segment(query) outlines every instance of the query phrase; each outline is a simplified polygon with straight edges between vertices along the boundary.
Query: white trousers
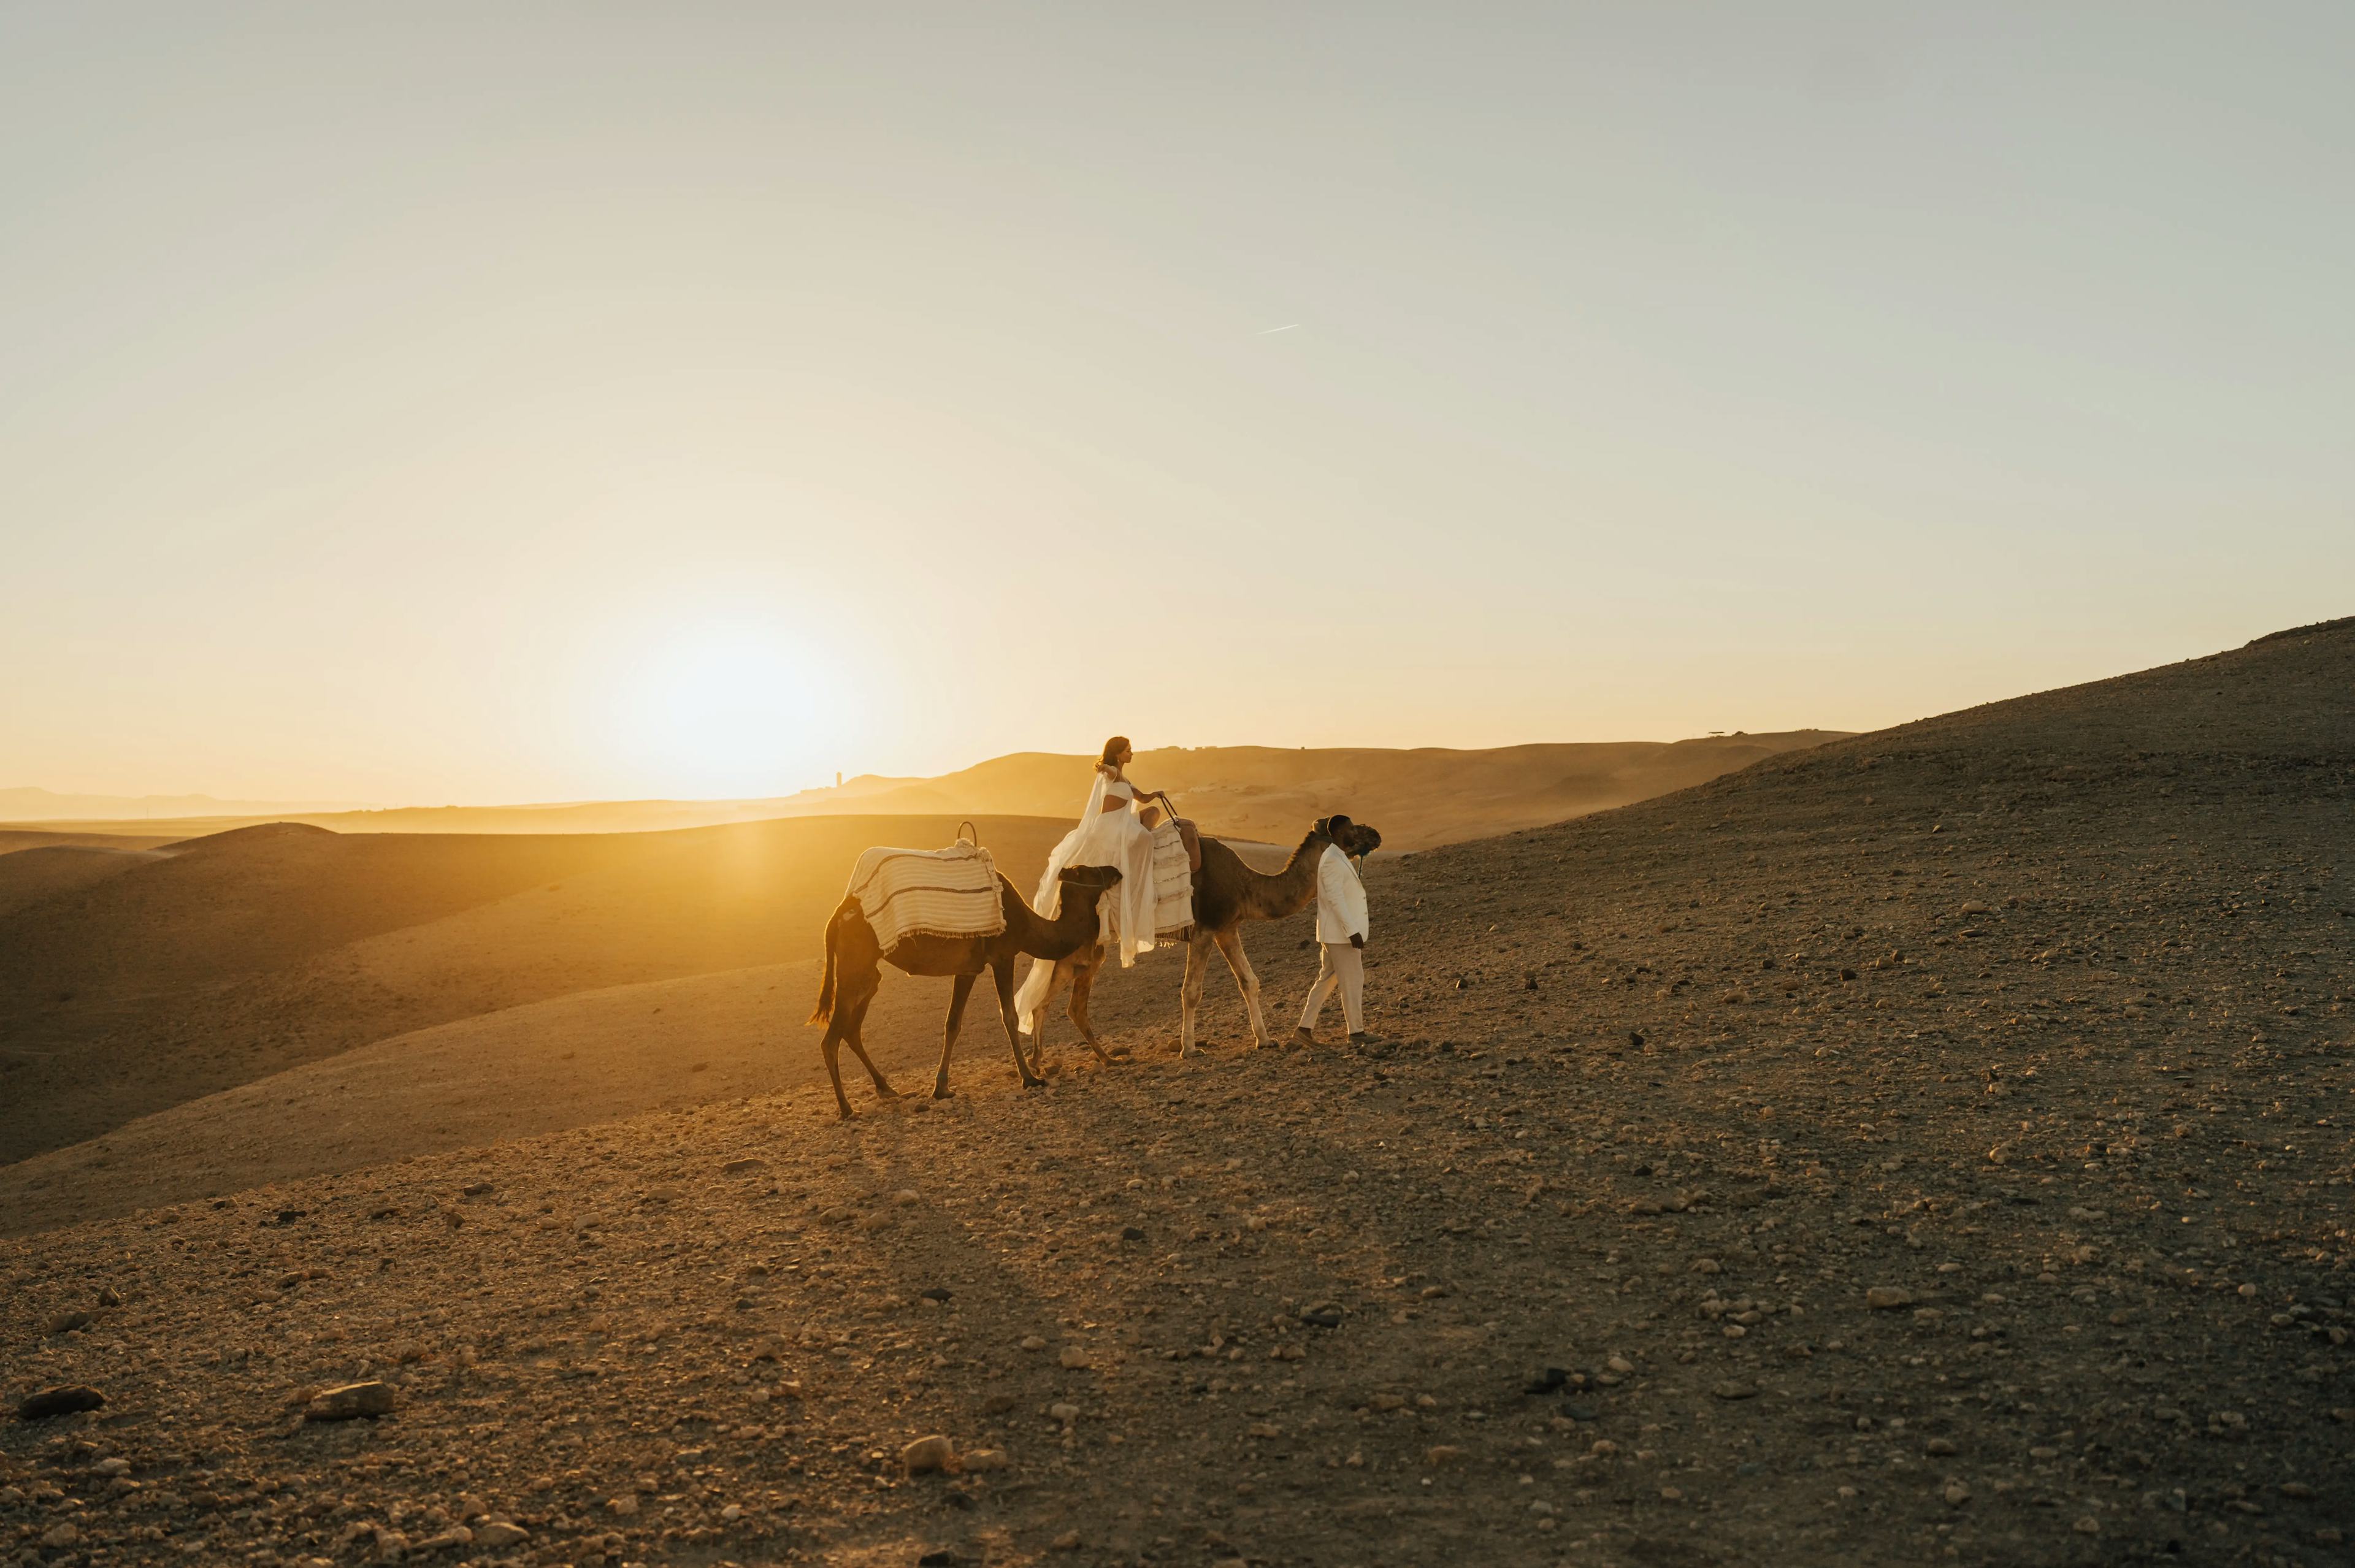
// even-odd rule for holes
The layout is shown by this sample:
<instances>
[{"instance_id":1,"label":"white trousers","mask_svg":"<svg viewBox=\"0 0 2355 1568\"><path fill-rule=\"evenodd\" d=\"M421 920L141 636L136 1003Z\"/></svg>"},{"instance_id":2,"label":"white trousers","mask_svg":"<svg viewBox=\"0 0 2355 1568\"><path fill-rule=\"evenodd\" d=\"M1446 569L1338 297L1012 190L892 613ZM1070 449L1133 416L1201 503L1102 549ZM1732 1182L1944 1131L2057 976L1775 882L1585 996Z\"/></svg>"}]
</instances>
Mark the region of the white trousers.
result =
<instances>
[{"instance_id":1,"label":"white trousers","mask_svg":"<svg viewBox=\"0 0 2355 1568\"><path fill-rule=\"evenodd\" d=\"M1313 1029L1325 1005L1337 985L1340 991L1344 1014L1349 1033L1363 1033L1362 995L1363 974L1361 951L1346 943L1321 944L1320 970L1308 994L1300 1021L1300 1028Z\"/></svg>"}]
</instances>

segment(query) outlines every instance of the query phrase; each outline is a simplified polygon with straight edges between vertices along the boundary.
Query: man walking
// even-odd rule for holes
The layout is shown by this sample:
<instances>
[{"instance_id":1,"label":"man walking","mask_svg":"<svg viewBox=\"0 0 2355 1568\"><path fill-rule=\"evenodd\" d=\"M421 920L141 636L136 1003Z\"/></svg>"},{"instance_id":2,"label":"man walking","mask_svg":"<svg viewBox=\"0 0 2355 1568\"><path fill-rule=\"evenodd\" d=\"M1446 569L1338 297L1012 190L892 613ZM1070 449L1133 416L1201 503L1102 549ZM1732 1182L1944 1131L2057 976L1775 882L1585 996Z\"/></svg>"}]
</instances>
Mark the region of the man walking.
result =
<instances>
[{"instance_id":1,"label":"man walking","mask_svg":"<svg viewBox=\"0 0 2355 1568\"><path fill-rule=\"evenodd\" d=\"M1327 999L1338 987L1350 1044L1366 1044L1362 1008L1362 955L1369 927L1367 900L1362 881L1343 846L1354 837L1351 818L1337 814L1324 825L1332 842L1324 849L1317 869L1317 934L1321 955L1319 972L1309 992L1295 1035L1298 1045L1314 1044L1314 1028Z\"/></svg>"}]
</instances>

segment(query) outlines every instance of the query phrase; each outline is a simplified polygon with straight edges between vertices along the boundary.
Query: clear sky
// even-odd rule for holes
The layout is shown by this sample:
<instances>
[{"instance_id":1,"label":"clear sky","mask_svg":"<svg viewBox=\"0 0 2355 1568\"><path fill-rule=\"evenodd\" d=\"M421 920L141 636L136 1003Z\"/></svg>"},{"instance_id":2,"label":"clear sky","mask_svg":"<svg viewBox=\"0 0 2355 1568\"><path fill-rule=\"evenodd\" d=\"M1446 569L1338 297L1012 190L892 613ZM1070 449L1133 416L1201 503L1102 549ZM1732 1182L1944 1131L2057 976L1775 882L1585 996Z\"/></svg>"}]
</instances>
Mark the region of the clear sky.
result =
<instances>
[{"instance_id":1,"label":"clear sky","mask_svg":"<svg viewBox=\"0 0 2355 1568\"><path fill-rule=\"evenodd\" d=\"M1114 729L1151 744L1487 744L1884 723L2210 651L2282 626L2355 612L2354 6L2273 5L920 5L16 4L0 7L0 784L424 802L778 793L855 772L932 773L1014 749L1090 750Z\"/></svg>"}]
</instances>

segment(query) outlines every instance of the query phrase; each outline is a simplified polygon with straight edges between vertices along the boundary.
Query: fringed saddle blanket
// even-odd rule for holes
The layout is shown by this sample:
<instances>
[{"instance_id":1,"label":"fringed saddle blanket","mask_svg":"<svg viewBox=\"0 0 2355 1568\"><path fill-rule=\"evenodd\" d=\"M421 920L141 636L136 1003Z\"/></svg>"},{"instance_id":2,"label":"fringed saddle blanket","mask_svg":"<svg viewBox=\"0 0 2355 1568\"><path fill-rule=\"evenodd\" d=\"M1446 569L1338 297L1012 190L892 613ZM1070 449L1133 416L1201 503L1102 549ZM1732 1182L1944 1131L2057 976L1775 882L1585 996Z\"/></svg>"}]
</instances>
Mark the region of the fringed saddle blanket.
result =
<instances>
[{"instance_id":1,"label":"fringed saddle blanket","mask_svg":"<svg viewBox=\"0 0 2355 1568\"><path fill-rule=\"evenodd\" d=\"M990 853L977 845L961 843L936 851L874 847L862 853L854 869L847 892L856 900L886 952L907 936L979 937L1002 933L1006 925L997 874Z\"/></svg>"},{"instance_id":2,"label":"fringed saddle blanket","mask_svg":"<svg viewBox=\"0 0 2355 1568\"><path fill-rule=\"evenodd\" d=\"M1185 931L1194 923L1191 865L1176 821L1167 819L1154 828L1153 870L1156 894L1155 934L1161 937Z\"/></svg>"}]
</instances>

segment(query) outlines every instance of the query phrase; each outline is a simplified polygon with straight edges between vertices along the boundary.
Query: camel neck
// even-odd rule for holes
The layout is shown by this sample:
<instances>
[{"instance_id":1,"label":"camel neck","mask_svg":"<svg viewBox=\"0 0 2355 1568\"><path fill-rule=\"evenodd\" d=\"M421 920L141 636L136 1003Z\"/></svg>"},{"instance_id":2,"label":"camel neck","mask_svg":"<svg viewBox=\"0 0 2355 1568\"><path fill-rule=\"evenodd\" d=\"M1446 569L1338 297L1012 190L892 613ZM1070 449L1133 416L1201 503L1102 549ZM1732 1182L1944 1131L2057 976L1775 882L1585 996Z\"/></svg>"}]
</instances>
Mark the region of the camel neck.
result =
<instances>
[{"instance_id":1,"label":"camel neck","mask_svg":"<svg viewBox=\"0 0 2355 1568\"><path fill-rule=\"evenodd\" d=\"M1313 834L1297 847L1283 869L1273 875L1252 874L1261 906L1271 917L1280 917L1302 910L1315 898L1319 863L1329 840Z\"/></svg>"}]
</instances>

